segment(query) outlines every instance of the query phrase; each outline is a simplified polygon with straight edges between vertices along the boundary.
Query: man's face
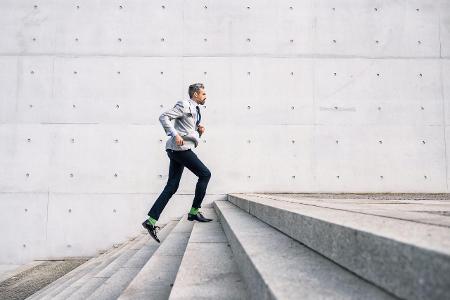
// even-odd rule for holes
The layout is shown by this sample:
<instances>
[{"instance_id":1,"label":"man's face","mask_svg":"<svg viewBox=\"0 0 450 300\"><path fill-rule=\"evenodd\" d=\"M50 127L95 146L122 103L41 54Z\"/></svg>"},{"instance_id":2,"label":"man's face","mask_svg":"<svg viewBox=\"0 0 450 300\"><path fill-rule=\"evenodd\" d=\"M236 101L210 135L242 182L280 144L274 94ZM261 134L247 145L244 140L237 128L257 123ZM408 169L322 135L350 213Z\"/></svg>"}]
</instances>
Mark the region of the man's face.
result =
<instances>
[{"instance_id":1,"label":"man's face","mask_svg":"<svg viewBox=\"0 0 450 300\"><path fill-rule=\"evenodd\" d=\"M202 88L201 87L199 91L194 93L193 97L196 102L202 105L205 103L206 99L206 93L204 89Z\"/></svg>"}]
</instances>

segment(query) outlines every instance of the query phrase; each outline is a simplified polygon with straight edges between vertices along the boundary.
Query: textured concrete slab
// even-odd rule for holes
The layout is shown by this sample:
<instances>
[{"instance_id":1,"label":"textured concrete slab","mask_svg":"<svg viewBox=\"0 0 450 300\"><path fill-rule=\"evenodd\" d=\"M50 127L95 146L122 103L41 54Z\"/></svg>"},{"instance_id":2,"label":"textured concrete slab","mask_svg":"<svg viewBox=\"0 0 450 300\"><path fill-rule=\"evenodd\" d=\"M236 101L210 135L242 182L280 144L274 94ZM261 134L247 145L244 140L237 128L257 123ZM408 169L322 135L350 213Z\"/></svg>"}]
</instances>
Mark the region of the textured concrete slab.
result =
<instances>
[{"instance_id":1,"label":"textured concrete slab","mask_svg":"<svg viewBox=\"0 0 450 300\"><path fill-rule=\"evenodd\" d=\"M10 264L6 264L0 265L0 283L5 280L10 278L24 271L43 263L43 261L31 261L31 262L21 265Z\"/></svg>"},{"instance_id":2,"label":"textured concrete slab","mask_svg":"<svg viewBox=\"0 0 450 300\"><path fill-rule=\"evenodd\" d=\"M450 285L450 279L447 275L450 271L450 229L446 227L425 224L414 221L408 221L333 208L328 208L317 205L290 202L281 197L277 201L277 196L257 195L236 195L229 195L230 201L258 218L364 278L402 298L413 299L440 299L449 293Z\"/></svg>"},{"instance_id":3,"label":"textured concrete slab","mask_svg":"<svg viewBox=\"0 0 450 300\"><path fill-rule=\"evenodd\" d=\"M294 203L338 209L348 211L358 212L366 214L394 218L394 219L405 220L426 224L450 227L450 196L441 195L441 200L437 200L435 196L427 194L409 196L412 197L420 197L420 200L410 200L407 195L403 195L395 197L391 195L389 199L382 195L367 195L367 199L362 198L362 195L355 199L348 199L344 198L340 195L335 199L329 197L319 198L315 198L319 195L291 194L247 194L250 195L258 195ZM426 200L428 196L430 200Z\"/></svg>"},{"instance_id":4,"label":"textured concrete slab","mask_svg":"<svg viewBox=\"0 0 450 300\"><path fill-rule=\"evenodd\" d=\"M130 258L117 270L110 277L105 279L104 281L92 294L81 297L83 295L77 295L77 298L71 297L69 299L83 299L102 300L117 299L123 291L138 273L153 254L158 249L159 245L156 241L147 234L143 244L134 255ZM178 222L174 221L171 221L160 231L158 236L162 243Z\"/></svg>"},{"instance_id":5,"label":"textured concrete slab","mask_svg":"<svg viewBox=\"0 0 450 300\"><path fill-rule=\"evenodd\" d=\"M76 285L71 286L65 291L58 295L57 296L58 299L70 299L74 300L81 299L86 299L100 288L103 292L103 287L106 283L109 280L117 274L123 266L133 259L136 255L145 245L150 240L146 231L134 242L129 244L128 248L120 252L120 255L100 271L94 275L89 275L92 277L86 277ZM110 286L109 292L112 294L119 294L126 286L119 284L115 286ZM169 224L163 227L163 232L164 232ZM99 296L103 294L100 293ZM170 227L166 229L170 229Z\"/></svg>"},{"instance_id":6,"label":"textured concrete slab","mask_svg":"<svg viewBox=\"0 0 450 300\"><path fill-rule=\"evenodd\" d=\"M227 201L216 201L215 205L225 232L229 240L238 266L247 284L252 299L394 299L389 294L365 281L348 271L263 222Z\"/></svg>"},{"instance_id":7,"label":"textured concrete slab","mask_svg":"<svg viewBox=\"0 0 450 300\"><path fill-rule=\"evenodd\" d=\"M127 242L119 249L110 255L106 257L98 264L91 269L82 276L73 281L71 280L64 283L59 286L45 296L51 299L66 299L75 292L79 292L80 290L89 289L98 286L102 279L97 279L91 280L94 276L109 266L109 265L114 263L116 259L120 259L121 255L128 252L129 248L135 244L140 242L146 236L140 233L140 235L131 240Z\"/></svg>"},{"instance_id":8,"label":"textured concrete slab","mask_svg":"<svg viewBox=\"0 0 450 300\"><path fill-rule=\"evenodd\" d=\"M322 199L337 200L341 199L346 200L360 199L369 200L379 201L388 200L393 201L397 200L406 201L415 201L426 200L427 202L435 200L450 200L450 193L397 193L392 193L276 193L278 194L271 193L269 194L290 197L297 198L295 197L302 198Z\"/></svg>"},{"instance_id":9,"label":"textured concrete slab","mask_svg":"<svg viewBox=\"0 0 450 300\"><path fill-rule=\"evenodd\" d=\"M227 239L219 222L217 222L217 216L212 209L204 212L208 217L214 218L214 222L204 223L195 223L172 290L169 299L195 299L199 298L210 299L248 299L246 287L244 282L239 272Z\"/></svg>"},{"instance_id":10,"label":"textured concrete slab","mask_svg":"<svg viewBox=\"0 0 450 300\"><path fill-rule=\"evenodd\" d=\"M118 299L167 299L169 295L174 282L194 224L188 220L185 214L179 222L166 238L148 261L123 292Z\"/></svg>"},{"instance_id":11,"label":"textured concrete slab","mask_svg":"<svg viewBox=\"0 0 450 300\"><path fill-rule=\"evenodd\" d=\"M125 247L126 243L117 244L112 247L99 256L90 258L87 262L76 268L71 271L38 291L31 296L26 299L30 300L37 299L42 299L54 292L57 289L62 289L62 285L66 287L80 278L81 278L90 271L103 262L113 256L124 247Z\"/></svg>"},{"instance_id":12,"label":"textured concrete slab","mask_svg":"<svg viewBox=\"0 0 450 300\"><path fill-rule=\"evenodd\" d=\"M223 234L221 234L222 230L216 214L213 207L209 208L203 208L202 211L203 215L208 218L213 219L213 221L207 223L197 224L195 222L194 228L189 239L189 243L200 243L215 242L222 243L227 242L226 236Z\"/></svg>"},{"instance_id":13,"label":"textured concrete slab","mask_svg":"<svg viewBox=\"0 0 450 300\"><path fill-rule=\"evenodd\" d=\"M20 272L18 272L12 277L1 282L0 283L0 298L5 299L18 300L27 298L53 281L64 276L66 274L86 262L86 259L70 259L72 260L56 261L48 261L34 262L34 264L27 264L28 268L24 269Z\"/></svg>"}]
</instances>

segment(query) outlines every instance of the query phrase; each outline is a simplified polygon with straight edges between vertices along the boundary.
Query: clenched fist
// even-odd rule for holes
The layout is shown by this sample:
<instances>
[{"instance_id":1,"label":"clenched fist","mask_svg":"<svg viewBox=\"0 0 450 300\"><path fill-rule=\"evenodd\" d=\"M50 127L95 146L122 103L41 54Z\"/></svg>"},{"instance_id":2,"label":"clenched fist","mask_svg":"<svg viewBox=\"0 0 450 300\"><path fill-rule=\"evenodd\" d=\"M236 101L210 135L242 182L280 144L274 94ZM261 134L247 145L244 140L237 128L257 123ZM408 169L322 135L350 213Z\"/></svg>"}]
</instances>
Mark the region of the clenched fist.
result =
<instances>
[{"instance_id":1,"label":"clenched fist","mask_svg":"<svg viewBox=\"0 0 450 300\"><path fill-rule=\"evenodd\" d=\"M200 136L204 133L205 129L205 127L201 125L198 125L198 127L197 131L198 131Z\"/></svg>"},{"instance_id":2,"label":"clenched fist","mask_svg":"<svg viewBox=\"0 0 450 300\"><path fill-rule=\"evenodd\" d=\"M180 146L184 144L184 141L182 137L178 134L177 134L175 138L176 144L176 145Z\"/></svg>"}]
</instances>

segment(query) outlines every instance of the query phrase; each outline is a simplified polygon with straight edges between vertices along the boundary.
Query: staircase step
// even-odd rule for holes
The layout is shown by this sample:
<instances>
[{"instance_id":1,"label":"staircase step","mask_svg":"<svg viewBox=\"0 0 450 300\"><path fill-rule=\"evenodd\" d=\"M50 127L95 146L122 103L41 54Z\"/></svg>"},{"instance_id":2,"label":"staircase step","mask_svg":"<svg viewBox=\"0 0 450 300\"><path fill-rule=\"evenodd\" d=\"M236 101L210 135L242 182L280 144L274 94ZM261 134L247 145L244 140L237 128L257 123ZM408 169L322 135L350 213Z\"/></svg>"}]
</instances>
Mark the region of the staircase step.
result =
<instances>
[{"instance_id":1,"label":"staircase step","mask_svg":"<svg viewBox=\"0 0 450 300\"><path fill-rule=\"evenodd\" d=\"M83 264L61 277L56 280L42 289L38 291L26 299L28 300L43 299L52 293L57 289L61 289L62 285L67 286L69 285L83 276L91 270L100 264L105 260L114 255L124 247L128 243L126 242L112 247L105 252L98 256L93 257ZM136 239L133 237L131 240Z\"/></svg>"},{"instance_id":2,"label":"staircase step","mask_svg":"<svg viewBox=\"0 0 450 300\"><path fill-rule=\"evenodd\" d=\"M410 299L444 299L450 294L450 271L450 229L443 222L441 226L430 224L430 220L401 220L399 211L394 219L393 212L384 216L374 215L369 211L351 211L348 207L326 207L323 201L295 200L280 196L255 194L251 195L231 194L227 197L231 202L270 225L360 276L401 298ZM354 209L358 209L358 204L354 204ZM434 224L439 220L433 219Z\"/></svg>"},{"instance_id":3,"label":"staircase step","mask_svg":"<svg viewBox=\"0 0 450 300\"><path fill-rule=\"evenodd\" d=\"M126 242L124 246L113 254L109 256L102 260L100 264L98 264L76 280L71 282L70 284L65 284L53 292L49 295L52 300L66 299L73 293L82 289L86 289L96 284L99 279L94 278L92 277L101 272L107 268L112 264L124 253L128 253L128 249L133 246L144 238L144 234L139 234L137 237L130 241Z\"/></svg>"},{"instance_id":4,"label":"staircase step","mask_svg":"<svg viewBox=\"0 0 450 300\"><path fill-rule=\"evenodd\" d=\"M233 257L228 241L218 220L213 208L203 208L202 210L206 217L215 219L211 222L205 223L195 223L174 284L169 299L193 299L201 297L207 299L248 299L246 288Z\"/></svg>"},{"instance_id":5,"label":"staircase step","mask_svg":"<svg viewBox=\"0 0 450 300\"><path fill-rule=\"evenodd\" d=\"M187 215L184 215L175 227L166 238L141 270L131 282L118 299L150 299L155 300L168 298L177 273L191 233L194 223L187 220Z\"/></svg>"},{"instance_id":6,"label":"staircase step","mask_svg":"<svg viewBox=\"0 0 450 300\"><path fill-rule=\"evenodd\" d=\"M97 288L111 275L128 259L142 246L146 238L145 234L141 233L134 240L127 243L116 255L111 257L76 281L59 293L52 298L56 300L75 299L84 299L89 295Z\"/></svg>"},{"instance_id":7,"label":"staircase step","mask_svg":"<svg viewBox=\"0 0 450 300\"><path fill-rule=\"evenodd\" d=\"M352 273L258 219L252 216L238 207L227 201L216 201L214 204L223 228L231 246L237 264L250 292L251 299L395 299L389 294Z\"/></svg>"},{"instance_id":8,"label":"staircase step","mask_svg":"<svg viewBox=\"0 0 450 300\"><path fill-rule=\"evenodd\" d=\"M118 298L122 292L139 272L145 264L158 248L160 244L158 243L152 238L147 233L147 237L143 246L109 278L105 278L106 280L88 297L77 297L79 298L70 297L70 299L107 300ZM158 236L162 243L168 235L178 222L179 221L171 221L161 230Z\"/></svg>"}]
</instances>

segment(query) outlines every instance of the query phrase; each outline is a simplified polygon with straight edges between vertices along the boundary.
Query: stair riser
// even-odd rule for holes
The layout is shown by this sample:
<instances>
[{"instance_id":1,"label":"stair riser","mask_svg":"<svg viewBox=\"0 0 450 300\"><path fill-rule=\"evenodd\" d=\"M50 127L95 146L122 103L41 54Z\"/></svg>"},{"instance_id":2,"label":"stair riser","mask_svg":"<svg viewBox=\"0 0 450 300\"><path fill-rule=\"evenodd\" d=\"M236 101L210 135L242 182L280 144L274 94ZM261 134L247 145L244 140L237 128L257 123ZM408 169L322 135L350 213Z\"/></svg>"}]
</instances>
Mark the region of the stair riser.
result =
<instances>
[{"instance_id":1,"label":"stair riser","mask_svg":"<svg viewBox=\"0 0 450 300\"><path fill-rule=\"evenodd\" d=\"M255 300L264 299L277 299L253 264L250 257L246 253L244 249L239 241L234 234L229 225L227 221L222 214L220 210L214 201L214 207L226 236L232 249L233 255L240 272L246 283L250 298Z\"/></svg>"}]
</instances>

